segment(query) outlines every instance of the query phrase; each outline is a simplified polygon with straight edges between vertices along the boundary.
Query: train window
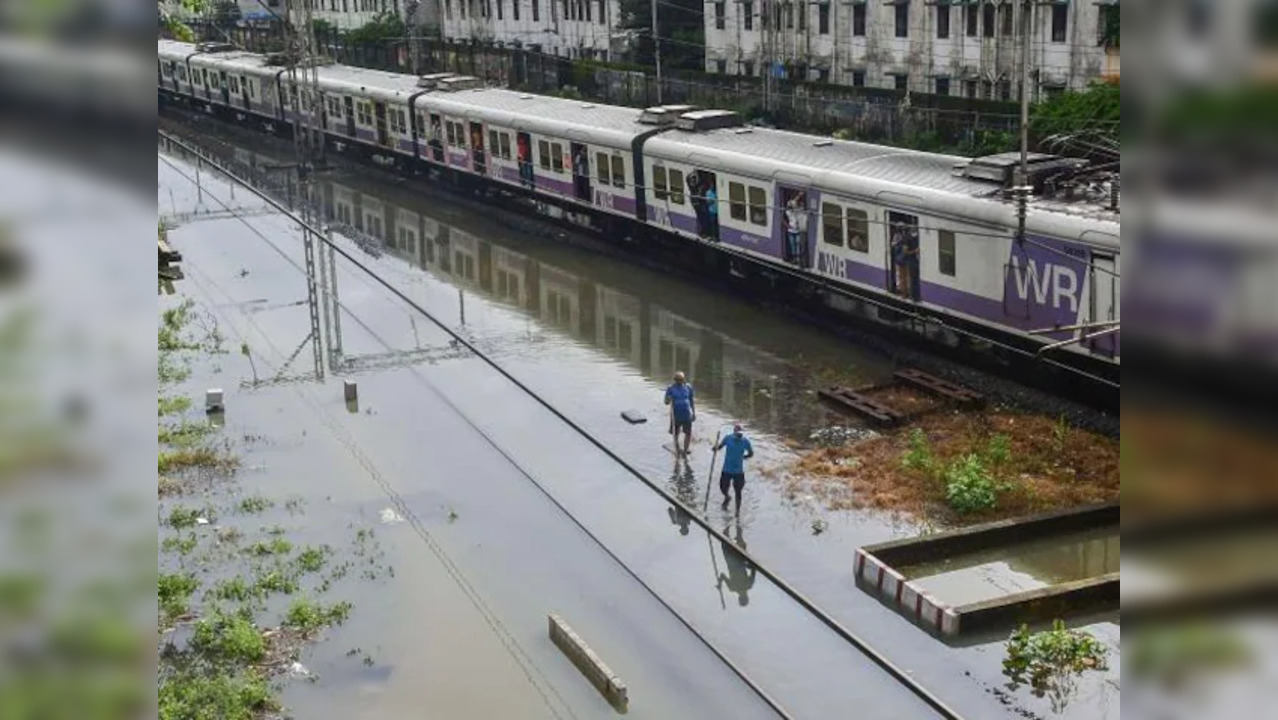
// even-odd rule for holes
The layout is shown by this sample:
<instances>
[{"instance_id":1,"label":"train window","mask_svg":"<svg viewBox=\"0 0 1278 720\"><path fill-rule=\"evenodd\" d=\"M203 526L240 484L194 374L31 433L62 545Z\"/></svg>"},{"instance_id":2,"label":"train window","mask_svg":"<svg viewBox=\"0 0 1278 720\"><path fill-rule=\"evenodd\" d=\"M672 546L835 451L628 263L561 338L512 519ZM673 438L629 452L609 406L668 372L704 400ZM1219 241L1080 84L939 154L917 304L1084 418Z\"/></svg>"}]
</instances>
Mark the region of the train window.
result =
<instances>
[{"instance_id":1,"label":"train window","mask_svg":"<svg viewBox=\"0 0 1278 720\"><path fill-rule=\"evenodd\" d=\"M550 165L550 146L548 141L542 140L539 143L539 164L542 169L549 169Z\"/></svg>"},{"instance_id":2,"label":"train window","mask_svg":"<svg viewBox=\"0 0 1278 720\"><path fill-rule=\"evenodd\" d=\"M678 170L669 169L669 179L670 199L672 203L680 205L684 204L684 181L683 172Z\"/></svg>"},{"instance_id":3,"label":"train window","mask_svg":"<svg viewBox=\"0 0 1278 720\"><path fill-rule=\"evenodd\" d=\"M768 218L767 205L767 193L765 189L753 186L749 186L750 222L757 225L766 226Z\"/></svg>"},{"instance_id":4,"label":"train window","mask_svg":"<svg viewBox=\"0 0 1278 720\"><path fill-rule=\"evenodd\" d=\"M612 184L616 187L621 188L625 188L625 180L626 176L624 159L620 156L612 156Z\"/></svg>"},{"instance_id":5,"label":"train window","mask_svg":"<svg viewBox=\"0 0 1278 720\"><path fill-rule=\"evenodd\" d=\"M168 78L172 76L172 71L171 66L167 63L162 63L160 67L161 67L161 73L164 78Z\"/></svg>"},{"instance_id":6,"label":"train window","mask_svg":"<svg viewBox=\"0 0 1278 720\"><path fill-rule=\"evenodd\" d=\"M564 172L563 153L562 144L558 143L552 143L551 158L553 172L560 173Z\"/></svg>"},{"instance_id":7,"label":"train window","mask_svg":"<svg viewBox=\"0 0 1278 720\"><path fill-rule=\"evenodd\" d=\"M653 166L653 186L655 198L659 200L664 200L668 198L666 172L665 168Z\"/></svg>"},{"instance_id":8,"label":"train window","mask_svg":"<svg viewBox=\"0 0 1278 720\"><path fill-rule=\"evenodd\" d=\"M416 115L416 128L419 135L423 134L426 127L425 118L424 113L418 112Z\"/></svg>"},{"instance_id":9,"label":"train window","mask_svg":"<svg viewBox=\"0 0 1278 720\"><path fill-rule=\"evenodd\" d=\"M952 276L956 276L956 258L955 235L954 231L944 230L938 231L938 258L939 272L944 275Z\"/></svg>"},{"instance_id":10,"label":"train window","mask_svg":"<svg viewBox=\"0 0 1278 720\"><path fill-rule=\"evenodd\" d=\"M847 208L847 234L848 248L856 251L869 253L868 229L868 216L866 212L852 208Z\"/></svg>"},{"instance_id":11,"label":"train window","mask_svg":"<svg viewBox=\"0 0 1278 720\"><path fill-rule=\"evenodd\" d=\"M733 182L729 182L730 217L734 220L745 221L747 217L745 190L744 184Z\"/></svg>"},{"instance_id":12,"label":"train window","mask_svg":"<svg viewBox=\"0 0 1278 720\"><path fill-rule=\"evenodd\" d=\"M825 202L822 206L822 238L825 243L841 247L844 243L844 229L843 208L837 204Z\"/></svg>"},{"instance_id":13,"label":"train window","mask_svg":"<svg viewBox=\"0 0 1278 720\"><path fill-rule=\"evenodd\" d=\"M494 156L500 157L500 145L497 131L490 129L489 132L489 152Z\"/></svg>"},{"instance_id":14,"label":"train window","mask_svg":"<svg viewBox=\"0 0 1278 720\"><path fill-rule=\"evenodd\" d=\"M460 122L453 123L455 132L456 146L463 149L467 147L467 141L464 123Z\"/></svg>"},{"instance_id":15,"label":"train window","mask_svg":"<svg viewBox=\"0 0 1278 720\"><path fill-rule=\"evenodd\" d=\"M231 75L228 79L228 87L229 91L233 94L238 94L239 90L237 77Z\"/></svg>"},{"instance_id":16,"label":"train window","mask_svg":"<svg viewBox=\"0 0 1278 720\"><path fill-rule=\"evenodd\" d=\"M509 160L512 158L511 149L511 144L510 133L502 132L499 139L500 154L503 159Z\"/></svg>"},{"instance_id":17,"label":"train window","mask_svg":"<svg viewBox=\"0 0 1278 720\"><path fill-rule=\"evenodd\" d=\"M186 70L184 66L177 66L177 73L179 80L185 82L188 78Z\"/></svg>"},{"instance_id":18,"label":"train window","mask_svg":"<svg viewBox=\"0 0 1278 720\"><path fill-rule=\"evenodd\" d=\"M596 161L597 177L600 184L606 185L610 184L610 165L608 155L604 152L598 152L596 156Z\"/></svg>"},{"instance_id":19,"label":"train window","mask_svg":"<svg viewBox=\"0 0 1278 720\"><path fill-rule=\"evenodd\" d=\"M219 77L215 74L210 77L210 87L215 90L220 88Z\"/></svg>"},{"instance_id":20,"label":"train window","mask_svg":"<svg viewBox=\"0 0 1278 720\"><path fill-rule=\"evenodd\" d=\"M246 79L246 83L248 90L250 98L256 100L257 98L256 82L251 79Z\"/></svg>"}]
</instances>

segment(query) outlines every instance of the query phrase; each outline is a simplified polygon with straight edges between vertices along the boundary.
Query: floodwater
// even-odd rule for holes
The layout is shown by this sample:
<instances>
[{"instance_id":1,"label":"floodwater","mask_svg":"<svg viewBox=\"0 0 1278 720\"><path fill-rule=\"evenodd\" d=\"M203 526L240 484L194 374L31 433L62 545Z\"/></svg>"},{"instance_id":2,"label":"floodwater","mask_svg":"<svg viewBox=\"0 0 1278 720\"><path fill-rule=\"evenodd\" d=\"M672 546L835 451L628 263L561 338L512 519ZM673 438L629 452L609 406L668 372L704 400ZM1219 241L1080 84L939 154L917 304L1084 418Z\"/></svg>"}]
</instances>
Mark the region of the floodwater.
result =
<instances>
[{"instance_id":1,"label":"floodwater","mask_svg":"<svg viewBox=\"0 0 1278 720\"><path fill-rule=\"evenodd\" d=\"M1116 526L1066 534L898 568L914 585L955 606L978 602L1067 582L1090 578L1118 571L1120 537Z\"/></svg>"},{"instance_id":2,"label":"floodwater","mask_svg":"<svg viewBox=\"0 0 1278 720\"><path fill-rule=\"evenodd\" d=\"M672 607L799 717L839 717L850 707L875 709L866 717L925 717L928 711L755 571L515 387L458 348L433 323L347 261L319 253L330 281L321 289L322 381L291 381L249 392L259 399L287 391L314 397L299 409L253 408L245 418L265 434L286 429L297 442L287 454L314 493L340 481L355 484L340 517L374 517L395 497L408 522L393 526L403 537L386 551L407 563L428 549L444 568L461 568L485 626L495 617L510 631L502 645L526 667L554 668L559 658L544 645L545 611L560 609L633 686L632 714L672 717L754 716L759 702L656 607L656 598ZM856 425L816 402L815 388L832 383L856 385L876 383L896 369L884 357L704 287L517 228L500 215L370 171L340 167L323 178L321 207L341 246L421 307L467 339L639 471L705 514L709 521L968 717L1016 717L1023 711L1048 715L1045 703L1030 697L1000 698L1001 645L946 648L857 588L850 573L856 547L918 532L913 523L870 511L826 513L813 498L793 497L763 475L794 457L786 443L832 423ZM160 212L181 214L196 232L180 249L191 261L191 286L223 288L223 305L254 343L270 344L280 374L296 378L314 370L297 229L205 172L206 187L237 210L238 220L192 186L192 169L184 180L161 174ZM414 595L373 620L355 618L343 631L400 648L391 679L351 670L342 682L415 696L409 679L421 666L421 652L402 630ZM743 421L757 448L740 516L718 507L709 447L717 430L733 421ZM682 463L661 447L668 439L661 391L676 368L688 372L698 394L698 421L691 459ZM303 451L299 427L322 417L344 453L362 458L346 477L333 477L337 463ZM1080 701L1064 717L1117 718L1117 661L1102 681L1080 683ZM279 147L238 140L221 155L287 188ZM545 671L544 685L566 695L581 679ZM339 377L359 382L359 402L351 409L342 404ZM620 419L622 410L643 412L649 422L633 426ZM324 683L291 692L330 697ZM580 708L587 699L577 696L556 707ZM412 536L418 522L436 545Z\"/></svg>"}]
</instances>

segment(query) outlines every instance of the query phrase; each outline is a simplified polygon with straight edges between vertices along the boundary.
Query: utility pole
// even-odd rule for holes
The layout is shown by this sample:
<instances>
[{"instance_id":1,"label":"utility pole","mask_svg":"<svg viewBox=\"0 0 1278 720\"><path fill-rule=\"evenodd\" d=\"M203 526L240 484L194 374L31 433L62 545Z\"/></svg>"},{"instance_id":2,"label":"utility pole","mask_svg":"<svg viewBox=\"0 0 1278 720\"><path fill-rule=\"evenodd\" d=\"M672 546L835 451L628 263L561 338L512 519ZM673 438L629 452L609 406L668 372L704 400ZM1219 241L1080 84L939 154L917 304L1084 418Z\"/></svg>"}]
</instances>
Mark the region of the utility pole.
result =
<instances>
[{"instance_id":1,"label":"utility pole","mask_svg":"<svg viewBox=\"0 0 1278 720\"><path fill-rule=\"evenodd\" d=\"M660 40L658 33L658 9L657 0L651 0L651 33L654 45L654 54L656 74L657 90L657 105L663 104L662 75Z\"/></svg>"},{"instance_id":2,"label":"utility pole","mask_svg":"<svg viewBox=\"0 0 1278 720\"><path fill-rule=\"evenodd\" d=\"M1017 242L1024 242L1026 229L1027 204L1031 190L1028 173L1028 141L1030 85L1029 60L1031 48L1032 16L1035 0L1023 0L1022 7L1021 58L1020 79L1021 83L1020 112L1020 159L1014 188L1018 226L1017 235Z\"/></svg>"}]
</instances>

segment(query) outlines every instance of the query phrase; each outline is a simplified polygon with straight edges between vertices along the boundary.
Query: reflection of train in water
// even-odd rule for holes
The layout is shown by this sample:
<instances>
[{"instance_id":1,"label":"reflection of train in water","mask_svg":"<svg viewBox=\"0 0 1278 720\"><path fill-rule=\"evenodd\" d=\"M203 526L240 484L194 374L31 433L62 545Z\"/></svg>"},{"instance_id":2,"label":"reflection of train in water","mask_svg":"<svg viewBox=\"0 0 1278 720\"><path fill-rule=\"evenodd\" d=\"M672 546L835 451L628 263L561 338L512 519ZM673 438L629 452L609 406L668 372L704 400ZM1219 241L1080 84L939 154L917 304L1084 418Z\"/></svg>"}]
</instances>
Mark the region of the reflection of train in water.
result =
<instances>
[{"instance_id":1,"label":"reflection of train in water","mask_svg":"<svg viewBox=\"0 0 1278 720\"><path fill-rule=\"evenodd\" d=\"M627 290L606 286L511 249L496 245L471 233L335 182L323 185L325 217L340 226L350 218L355 232L381 240L386 254L446 278L453 284L532 315L545 324L602 350L654 379L663 380L678 370L688 371L703 398L712 401L729 413L764 428L776 427L784 419L788 428L818 423L820 412L802 392L784 392L784 387L797 388L805 382L801 372L780 358L740 342L686 316L675 313L646 297L638 285Z\"/></svg>"}]
</instances>

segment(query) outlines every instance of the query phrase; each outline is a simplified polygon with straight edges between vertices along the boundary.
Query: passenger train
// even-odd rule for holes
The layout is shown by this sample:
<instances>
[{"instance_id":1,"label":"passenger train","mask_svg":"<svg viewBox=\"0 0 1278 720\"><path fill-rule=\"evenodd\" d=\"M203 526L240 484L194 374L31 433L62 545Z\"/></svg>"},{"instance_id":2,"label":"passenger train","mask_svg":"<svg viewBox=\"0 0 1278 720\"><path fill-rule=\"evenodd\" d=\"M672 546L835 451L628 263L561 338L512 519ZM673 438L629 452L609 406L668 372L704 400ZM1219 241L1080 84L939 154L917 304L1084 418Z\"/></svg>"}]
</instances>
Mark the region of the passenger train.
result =
<instances>
[{"instance_id":1,"label":"passenger train","mask_svg":"<svg viewBox=\"0 0 1278 720\"><path fill-rule=\"evenodd\" d=\"M319 98L292 84L289 72L273 58L220 46L161 40L157 56L160 97L281 133L298 124L322 128L330 147L388 158L405 168L437 172L457 183L525 195L586 219L609 239L681 243L732 275L751 274L784 283L798 280L820 290L835 305L889 322L926 317L933 327L1117 378L1119 361L1119 212L1117 195L1064 192L1056 184L1085 161L1032 154L1031 181L1038 192L1028 205L1024 236L1019 238L1017 209L1008 192L1016 158L1005 155L971 159L747 126L733 112L677 106L635 109L485 87L475 78L444 74L420 77L338 65L315 67Z\"/></svg>"}]
</instances>

